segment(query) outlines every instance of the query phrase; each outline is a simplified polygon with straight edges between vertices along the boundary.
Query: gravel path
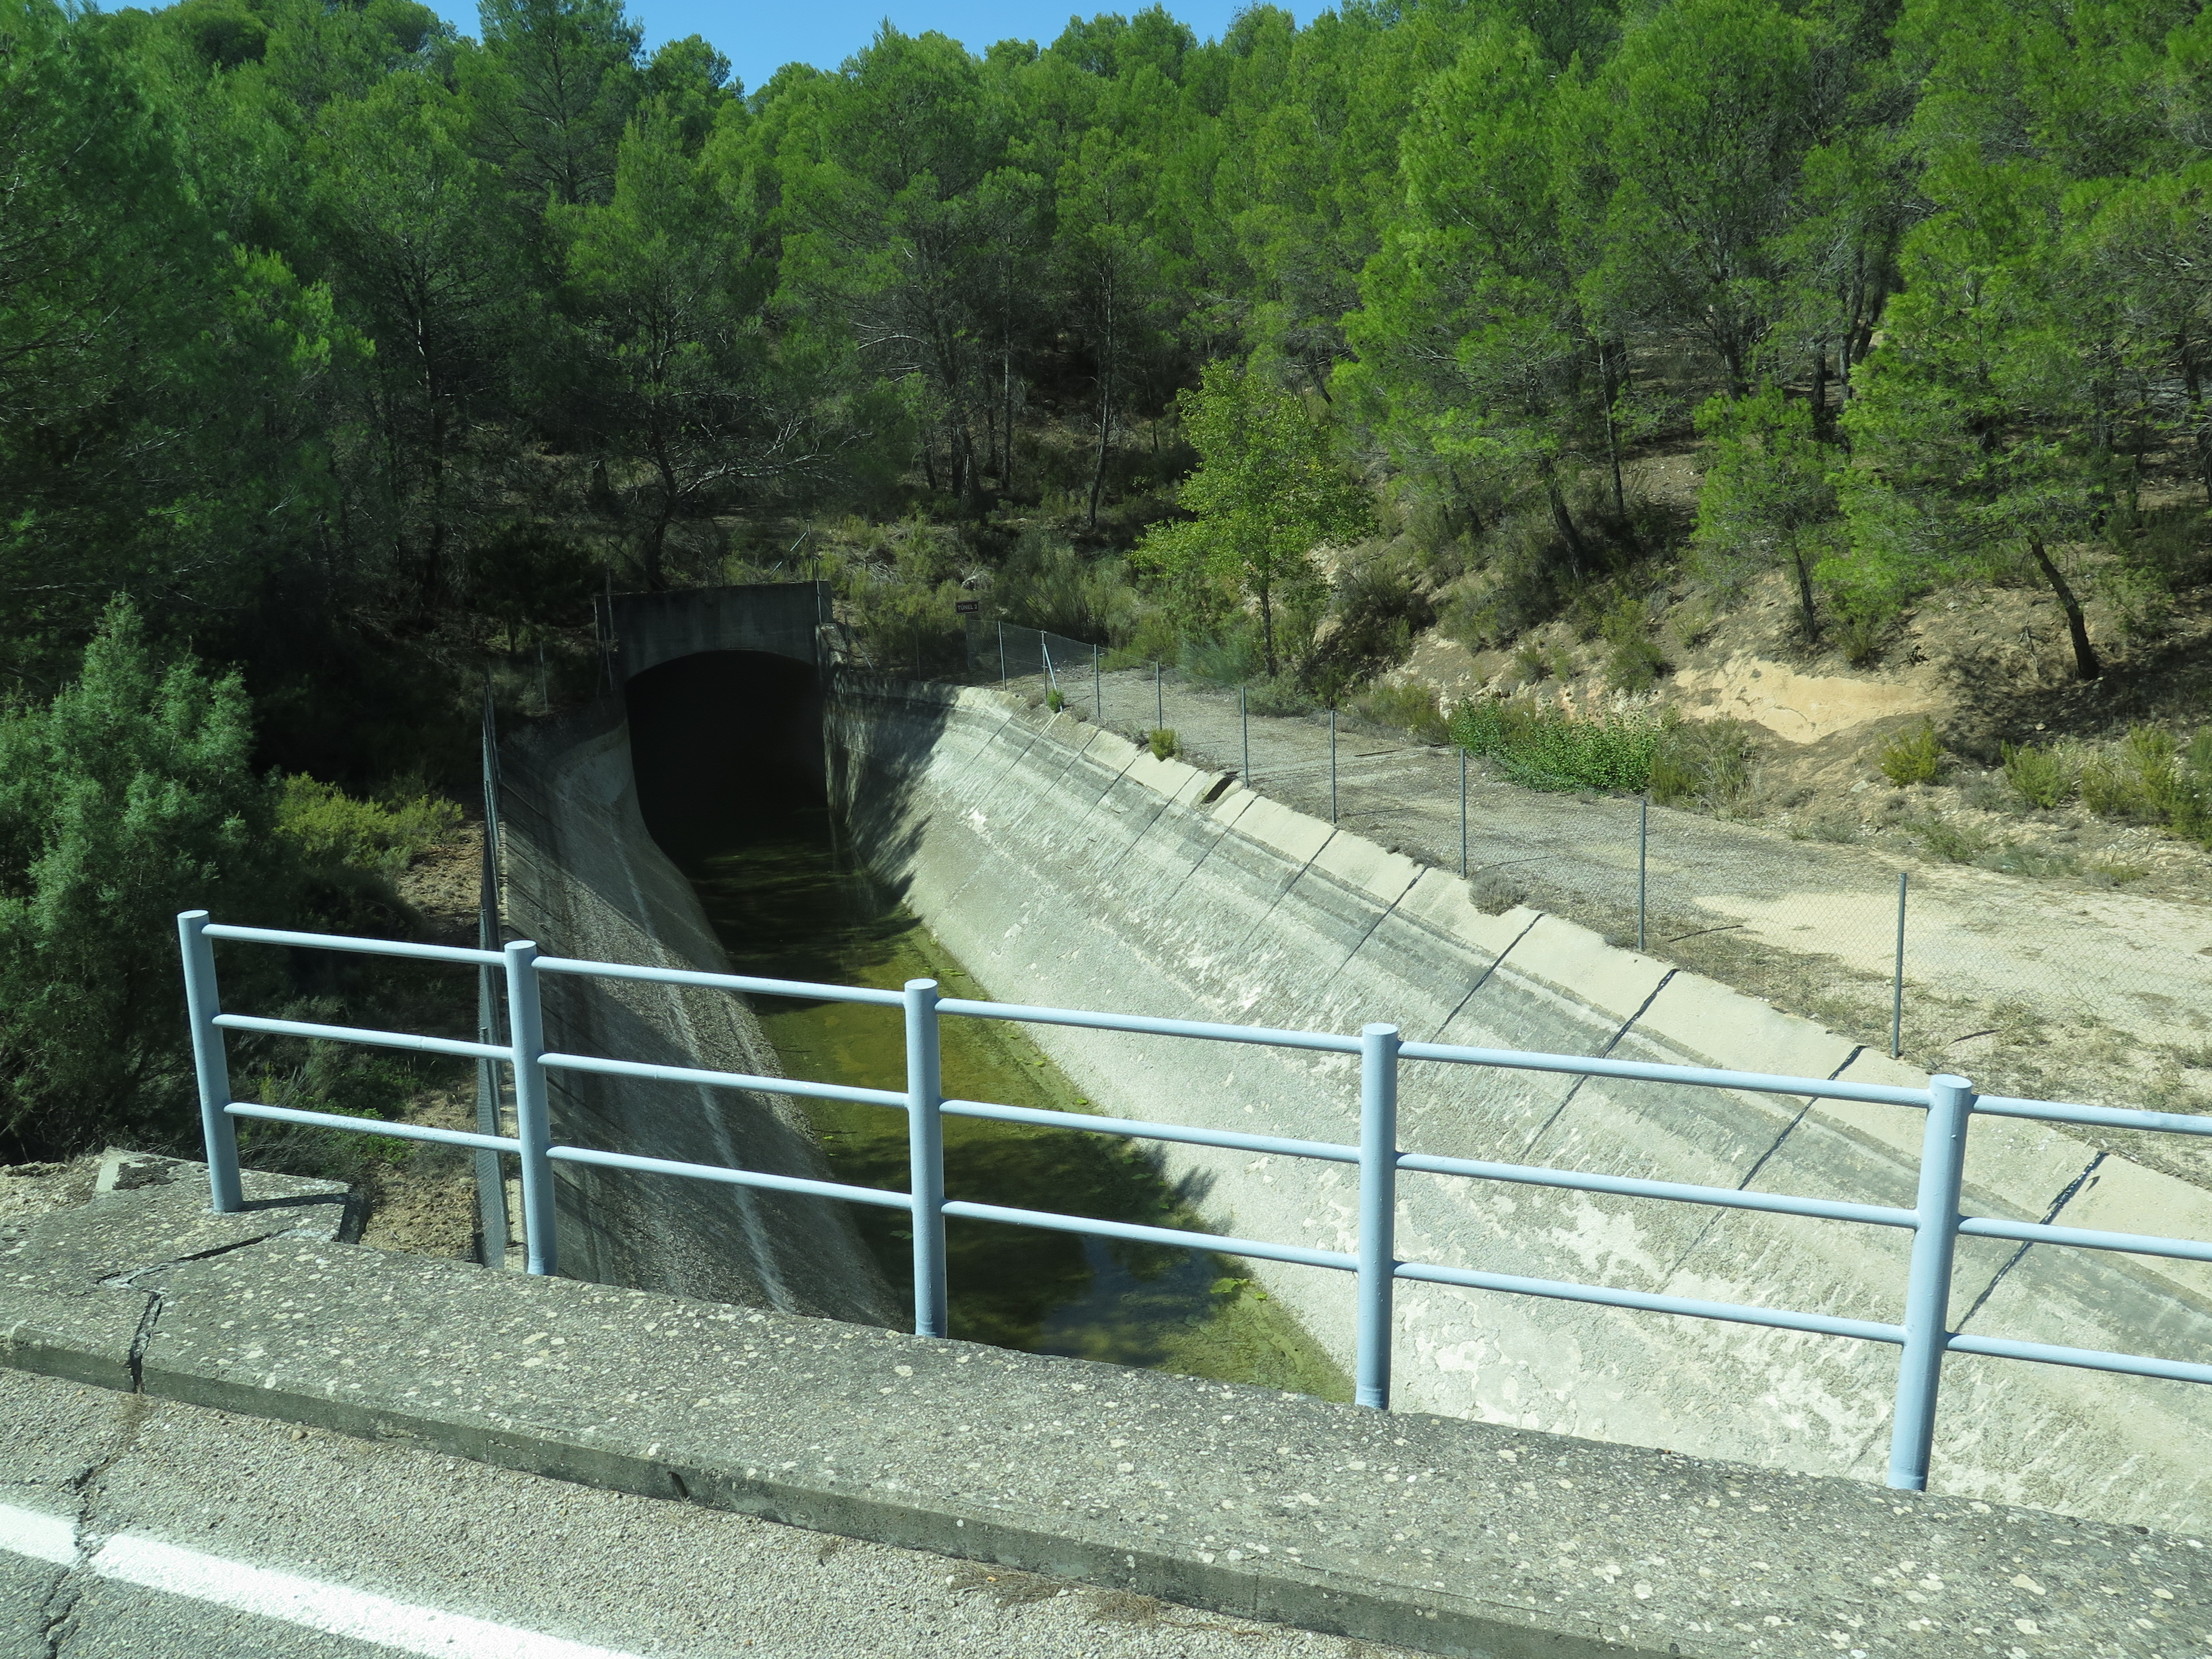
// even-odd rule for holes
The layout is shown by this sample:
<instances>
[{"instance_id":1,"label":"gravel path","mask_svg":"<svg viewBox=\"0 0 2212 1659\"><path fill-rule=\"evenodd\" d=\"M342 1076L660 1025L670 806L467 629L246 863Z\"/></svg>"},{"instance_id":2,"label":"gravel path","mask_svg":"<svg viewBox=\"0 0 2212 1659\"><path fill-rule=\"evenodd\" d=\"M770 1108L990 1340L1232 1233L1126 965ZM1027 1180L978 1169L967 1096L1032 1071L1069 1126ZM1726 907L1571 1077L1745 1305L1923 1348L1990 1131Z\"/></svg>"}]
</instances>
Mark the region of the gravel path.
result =
<instances>
[{"instance_id":1,"label":"gravel path","mask_svg":"<svg viewBox=\"0 0 2212 1659\"><path fill-rule=\"evenodd\" d=\"M1796 839L1772 829L1653 806L1649 816L1647 950L1886 1048L1900 871L1906 872L1905 1056L1929 1069L1960 1070L1987 1089L2186 1110L2212 1106L2212 907L1905 859L1871 848ZM1638 802L1528 790L1488 775L1478 761L1467 772L1466 855L1468 876L1500 900L1518 896L1632 946L1637 931ZM1243 774L1255 788L1316 817L1331 816L1330 738L1325 716L1239 718L1237 693L1169 679L1158 693L1149 668L1103 675L1105 724L1133 735L1160 722L1176 732L1186 759ZM1448 870L1461 866L1461 767L1457 752L1346 725L1337 734L1336 820L1346 828ZM1091 677L1079 672L1062 679L1072 709L1091 715ZM1042 682L1015 680L1012 690L1042 697Z\"/></svg>"}]
</instances>

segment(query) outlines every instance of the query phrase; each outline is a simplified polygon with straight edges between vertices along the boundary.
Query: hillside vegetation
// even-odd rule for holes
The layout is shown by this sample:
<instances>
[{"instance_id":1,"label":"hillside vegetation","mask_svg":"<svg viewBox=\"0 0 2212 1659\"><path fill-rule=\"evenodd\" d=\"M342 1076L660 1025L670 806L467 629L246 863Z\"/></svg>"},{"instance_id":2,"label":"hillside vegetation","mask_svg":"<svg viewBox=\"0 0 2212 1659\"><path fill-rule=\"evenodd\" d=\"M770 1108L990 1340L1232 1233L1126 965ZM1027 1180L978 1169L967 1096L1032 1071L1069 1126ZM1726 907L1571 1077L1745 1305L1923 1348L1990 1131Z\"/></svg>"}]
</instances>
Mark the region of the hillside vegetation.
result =
<instances>
[{"instance_id":1,"label":"hillside vegetation","mask_svg":"<svg viewBox=\"0 0 2212 1659\"><path fill-rule=\"evenodd\" d=\"M392 882L448 823L422 797L465 781L483 675L511 708L589 695L597 594L820 573L867 651L939 672L963 660L954 600L1253 688L1257 707L1340 706L1477 747L1530 783L1638 788L1726 811L1758 795L1804 826L1856 835L1820 793L1902 768L1897 790L1984 787L2009 815L2085 813L2151 826L2177 846L2212 837L2207 512L2212 502L2212 14L2155 0L1358 1L1312 19L1255 5L1206 43L1158 8L983 52L889 27L835 71L793 65L750 89L696 36L647 53L619 0L486 0L473 38L409 0L189 0L157 12L0 0L0 659L7 753L55 781L0 793L0 1133L21 1152L61 1152L109 1126L189 1122L167 981L112 1025L42 1013L131 950L161 951L161 911L214 896L262 921L397 917ZM1787 722L1751 681L1770 672L1876 688L1864 718L1796 733L1789 768L1761 760ZM71 872L95 820L131 884ZM301 1098L340 1084L295 1067Z\"/></svg>"}]
</instances>

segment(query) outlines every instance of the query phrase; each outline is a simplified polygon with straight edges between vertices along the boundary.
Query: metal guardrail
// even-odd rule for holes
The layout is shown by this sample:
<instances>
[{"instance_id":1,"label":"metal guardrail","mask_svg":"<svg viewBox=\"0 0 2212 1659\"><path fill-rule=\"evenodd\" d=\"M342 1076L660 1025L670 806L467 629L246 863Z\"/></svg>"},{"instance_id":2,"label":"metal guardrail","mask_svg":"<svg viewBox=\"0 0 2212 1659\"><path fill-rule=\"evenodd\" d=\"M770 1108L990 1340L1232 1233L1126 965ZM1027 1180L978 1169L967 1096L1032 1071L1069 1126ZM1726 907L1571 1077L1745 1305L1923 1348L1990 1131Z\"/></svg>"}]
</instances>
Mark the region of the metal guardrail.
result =
<instances>
[{"instance_id":1,"label":"metal guardrail","mask_svg":"<svg viewBox=\"0 0 2212 1659\"><path fill-rule=\"evenodd\" d=\"M2211 1384L2212 1364L1974 1335L1947 1328L1954 1247L1960 1235L2212 1262L2212 1243L1960 1214L1966 1133L1975 1115L2212 1136L2212 1118L1978 1095L1962 1077L1935 1076L1925 1090L1568 1055L1404 1042L1395 1026L1369 1024L1357 1036L943 998L934 980L910 980L902 992L544 957L530 941L491 951L220 925L191 910L178 920L214 1210L229 1213L243 1207L234 1120L243 1116L513 1153L520 1161L528 1272L557 1271L552 1164L573 1163L768 1188L910 1211L913 1223L915 1332L931 1337L948 1332L945 1218L955 1216L1334 1269L1357 1276L1355 1392L1359 1405L1388 1409L1390 1385L1390 1320L1395 1282L1405 1279L1844 1337L1901 1348L1887 1480L1895 1488L1925 1489L1944 1354L1965 1353ZM1407 1152L1396 1144L1399 1070L1409 1060L1911 1107L1927 1112L1916 1204L1911 1209ZM1913 1231L1902 1321L1895 1324L1401 1261L1395 1250L1395 1185L1402 1170L1903 1229ZM943 1098L938 1024L945 1015L1357 1055L1360 1063L1359 1139L1357 1146ZM945 1199L941 1120L945 1114L1351 1164L1359 1170L1357 1249L1345 1252ZM904 1011L907 1088L902 1092L545 1051L538 981L550 974L714 988L739 994L896 1006ZM908 1113L910 1189L899 1192L556 1144L550 1139L545 1077L549 1071L579 1072L874 1104ZM400 957L502 969L512 1041L498 1044L223 1013L212 944L220 939ZM517 1133L505 1136L411 1126L232 1100L223 1033L228 1029L493 1060L512 1068Z\"/></svg>"}]
</instances>

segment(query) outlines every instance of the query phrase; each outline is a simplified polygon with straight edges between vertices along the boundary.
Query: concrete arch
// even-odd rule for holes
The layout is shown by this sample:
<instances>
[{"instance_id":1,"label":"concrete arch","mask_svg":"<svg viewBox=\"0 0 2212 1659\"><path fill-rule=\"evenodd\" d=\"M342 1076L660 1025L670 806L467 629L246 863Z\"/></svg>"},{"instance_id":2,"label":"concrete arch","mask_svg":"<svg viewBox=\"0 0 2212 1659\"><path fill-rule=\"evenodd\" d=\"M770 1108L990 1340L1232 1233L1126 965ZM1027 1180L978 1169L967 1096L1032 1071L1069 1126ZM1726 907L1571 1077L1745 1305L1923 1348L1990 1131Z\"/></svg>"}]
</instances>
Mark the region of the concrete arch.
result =
<instances>
[{"instance_id":1,"label":"concrete arch","mask_svg":"<svg viewBox=\"0 0 2212 1659\"><path fill-rule=\"evenodd\" d=\"M680 657L710 652L759 652L790 658L820 667L824 660L819 632L831 619L832 596L827 582L799 581L742 585L611 597L601 604L598 624L613 685L619 690L633 677Z\"/></svg>"}]
</instances>

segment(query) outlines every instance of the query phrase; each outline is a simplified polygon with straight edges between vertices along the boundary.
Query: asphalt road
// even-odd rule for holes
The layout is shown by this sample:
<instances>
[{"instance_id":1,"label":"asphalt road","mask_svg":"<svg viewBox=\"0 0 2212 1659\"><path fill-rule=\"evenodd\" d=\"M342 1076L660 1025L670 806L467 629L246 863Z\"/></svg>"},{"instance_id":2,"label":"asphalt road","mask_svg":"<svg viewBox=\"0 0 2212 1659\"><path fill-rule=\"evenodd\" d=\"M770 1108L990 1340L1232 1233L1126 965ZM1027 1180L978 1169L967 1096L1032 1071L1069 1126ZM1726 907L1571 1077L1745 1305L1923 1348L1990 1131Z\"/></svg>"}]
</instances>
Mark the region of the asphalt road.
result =
<instances>
[{"instance_id":1,"label":"asphalt road","mask_svg":"<svg viewBox=\"0 0 2212 1659\"><path fill-rule=\"evenodd\" d=\"M460 1659L621 1659L624 1656L903 1659L1382 1659L1396 1652L908 1551L855 1542L687 1505L582 1488L384 1443L374 1443L0 1370L0 1659L360 1659L401 1652Z\"/></svg>"}]
</instances>

